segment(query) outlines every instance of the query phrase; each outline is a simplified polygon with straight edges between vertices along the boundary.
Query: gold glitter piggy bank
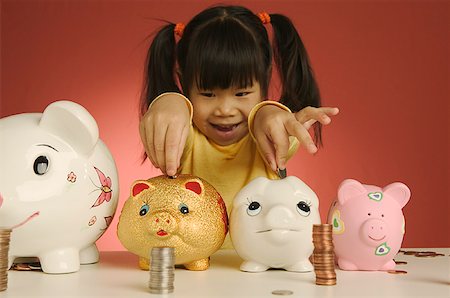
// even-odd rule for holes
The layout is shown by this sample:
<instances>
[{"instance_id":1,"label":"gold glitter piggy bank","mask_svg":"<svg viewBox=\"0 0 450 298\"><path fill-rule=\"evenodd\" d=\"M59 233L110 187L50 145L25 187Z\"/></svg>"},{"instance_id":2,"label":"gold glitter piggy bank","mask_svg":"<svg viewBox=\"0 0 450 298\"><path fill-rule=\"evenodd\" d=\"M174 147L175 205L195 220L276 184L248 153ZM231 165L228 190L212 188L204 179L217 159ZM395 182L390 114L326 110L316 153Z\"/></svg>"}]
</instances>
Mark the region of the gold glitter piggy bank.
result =
<instances>
[{"instance_id":1,"label":"gold glitter piggy bank","mask_svg":"<svg viewBox=\"0 0 450 298\"><path fill-rule=\"evenodd\" d=\"M209 266L209 257L221 247L228 230L228 219L225 205L220 195L210 184L198 177L187 175L181 175L174 179L164 176L155 177L148 180L138 180L133 183L129 199L125 203L118 224L118 238L126 249L140 257L139 264L140 268L148 271L151 248L156 247L175 247L175 264L181 264L189 270L206 270Z\"/></svg>"}]
</instances>

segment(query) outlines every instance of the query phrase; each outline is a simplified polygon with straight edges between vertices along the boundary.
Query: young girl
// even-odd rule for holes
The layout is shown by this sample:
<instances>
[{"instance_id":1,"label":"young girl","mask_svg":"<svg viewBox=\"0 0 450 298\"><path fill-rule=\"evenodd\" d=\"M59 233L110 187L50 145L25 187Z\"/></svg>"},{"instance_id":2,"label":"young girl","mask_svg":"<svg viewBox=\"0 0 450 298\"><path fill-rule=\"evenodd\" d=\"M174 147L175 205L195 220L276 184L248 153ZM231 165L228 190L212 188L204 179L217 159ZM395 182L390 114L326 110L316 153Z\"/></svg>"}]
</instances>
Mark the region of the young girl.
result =
<instances>
[{"instance_id":1,"label":"young girl","mask_svg":"<svg viewBox=\"0 0 450 298\"><path fill-rule=\"evenodd\" d=\"M291 21L283 15L262 13L257 15L244 7L236 6L217 6L203 11L197 15L185 26L181 24L168 24L157 33L149 49L146 82L141 108L140 134L148 157L153 165L170 177L180 173L189 173L203 178L212 184L224 198L229 213L234 195L250 181L259 176L277 179L276 171L285 169L286 163L301 144L310 154L317 151L316 145L321 145L321 124L329 124L332 116L338 113L338 108L320 107L320 97L305 48ZM280 101L266 100L272 71L272 56L278 71L282 85ZM273 30L273 40L270 44L266 27L271 25ZM308 130L315 122L314 143ZM229 247L228 241L224 246Z\"/></svg>"}]
</instances>

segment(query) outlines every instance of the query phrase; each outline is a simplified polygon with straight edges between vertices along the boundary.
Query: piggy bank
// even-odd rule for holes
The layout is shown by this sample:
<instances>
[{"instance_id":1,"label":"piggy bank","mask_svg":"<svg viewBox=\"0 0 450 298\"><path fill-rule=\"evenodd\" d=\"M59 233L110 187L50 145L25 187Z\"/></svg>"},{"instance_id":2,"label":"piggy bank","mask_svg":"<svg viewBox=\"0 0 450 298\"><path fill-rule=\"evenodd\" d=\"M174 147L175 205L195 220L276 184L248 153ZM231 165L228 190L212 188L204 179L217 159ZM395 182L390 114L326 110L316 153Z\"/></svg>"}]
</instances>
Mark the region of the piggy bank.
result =
<instances>
[{"instance_id":1,"label":"piggy bank","mask_svg":"<svg viewBox=\"0 0 450 298\"><path fill-rule=\"evenodd\" d=\"M118 200L118 180L116 166L108 149L100 139L97 125L94 119L85 108L71 101L58 101L49 105L43 113L23 113L0 119L0 157L0 197L0 227L13 228L9 252L9 267L16 257L38 257L43 271L47 273L66 273L78 271L81 264L96 263L99 258L95 242L105 231L112 219L116 209Z\"/></svg>"},{"instance_id":2,"label":"piggy bank","mask_svg":"<svg viewBox=\"0 0 450 298\"><path fill-rule=\"evenodd\" d=\"M313 271L313 267L309 260L314 248L312 240L312 225L320 223L320 216L318 210L318 199L316 195L304 182L294 176L290 176L280 180L270 180L264 177L254 179L237 194L233 202L233 207L230 219L230 234L232 242L238 254L244 261L239 268L243 271L252 272L260 272L272 268L281 268L288 271L301 272Z\"/></svg>"},{"instance_id":3,"label":"piggy bank","mask_svg":"<svg viewBox=\"0 0 450 298\"><path fill-rule=\"evenodd\" d=\"M406 185L396 182L382 188L370 185L364 185L354 179L347 179L342 182L338 189L337 200L332 203L328 217L328 223L333 224L333 241L335 249L335 254L339 268L345 270L392 270L396 268L393 258L399 251L405 230L405 223L402 209L410 199L410 190Z\"/></svg>"},{"instance_id":4,"label":"piggy bank","mask_svg":"<svg viewBox=\"0 0 450 298\"><path fill-rule=\"evenodd\" d=\"M206 270L209 266L209 257L221 247L228 230L228 219L225 204L218 192L211 185L201 178L189 175L181 175L174 179L164 176L155 177L148 180L138 180L133 183L130 196L125 203L120 216L117 230L119 239L126 249L140 257L139 263L140 269L149 270L151 248L156 247L175 247L175 264L181 265L190 270Z\"/></svg>"}]
</instances>

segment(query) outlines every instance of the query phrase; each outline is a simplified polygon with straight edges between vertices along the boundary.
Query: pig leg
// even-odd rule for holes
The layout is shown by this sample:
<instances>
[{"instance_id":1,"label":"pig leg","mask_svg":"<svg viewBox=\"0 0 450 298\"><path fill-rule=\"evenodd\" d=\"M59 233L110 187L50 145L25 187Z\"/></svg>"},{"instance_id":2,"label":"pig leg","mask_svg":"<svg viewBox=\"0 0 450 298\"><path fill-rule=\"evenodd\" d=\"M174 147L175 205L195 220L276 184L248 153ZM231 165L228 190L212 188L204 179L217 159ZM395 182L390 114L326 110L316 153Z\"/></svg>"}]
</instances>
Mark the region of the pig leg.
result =
<instances>
[{"instance_id":1,"label":"pig leg","mask_svg":"<svg viewBox=\"0 0 450 298\"><path fill-rule=\"evenodd\" d=\"M269 267L267 266L257 262L251 261L245 261L241 264L240 269L241 271L250 272L261 272L265 271L271 267Z\"/></svg>"},{"instance_id":2,"label":"pig leg","mask_svg":"<svg viewBox=\"0 0 450 298\"><path fill-rule=\"evenodd\" d=\"M353 271L358 270L357 266L353 263L347 260L341 258L339 259L338 260L338 265L340 269L345 270Z\"/></svg>"},{"instance_id":3,"label":"pig leg","mask_svg":"<svg viewBox=\"0 0 450 298\"><path fill-rule=\"evenodd\" d=\"M79 251L73 248L63 248L56 250L46 252L38 256L41 264L42 270L46 273L54 274L67 273L75 272L79 270L80 266Z\"/></svg>"},{"instance_id":4,"label":"pig leg","mask_svg":"<svg viewBox=\"0 0 450 298\"><path fill-rule=\"evenodd\" d=\"M150 260L148 258L140 257L139 258L139 268L143 270L149 270L150 268Z\"/></svg>"},{"instance_id":5,"label":"pig leg","mask_svg":"<svg viewBox=\"0 0 450 298\"><path fill-rule=\"evenodd\" d=\"M99 253L95 243L80 251L80 264L90 264L97 263L99 259Z\"/></svg>"},{"instance_id":6,"label":"pig leg","mask_svg":"<svg viewBox=\"0 0 450 298\"><path fill-rule=\"evenodd\" d=\"M389 260L386 264L383 265L381 269L382 271L395 270L396 265L394 261L393 260Z\"/></svg>"},{"instance_id":7,"label":"pig leg","mask_svg":"<svg viewBox=\"0 0 450 298\"><path fill-rule=\"evenodd\" d=\"M295 272L308 272L313 271L314 267L313 266L309 260L303 260L291 266L283 268L286 269L284 270Z\"/></svg>"},{"instance_id":8,"label":"pig leg","mask_svg":"<svg viewBox=\"0 0 450 298\"><path fill-rule=\"evenodd\" d=\"M205 270L209 268L209 258L210 257L206 258L183 264L186 269L196 271L200 271Z\"/></svg>"}]
</instances>

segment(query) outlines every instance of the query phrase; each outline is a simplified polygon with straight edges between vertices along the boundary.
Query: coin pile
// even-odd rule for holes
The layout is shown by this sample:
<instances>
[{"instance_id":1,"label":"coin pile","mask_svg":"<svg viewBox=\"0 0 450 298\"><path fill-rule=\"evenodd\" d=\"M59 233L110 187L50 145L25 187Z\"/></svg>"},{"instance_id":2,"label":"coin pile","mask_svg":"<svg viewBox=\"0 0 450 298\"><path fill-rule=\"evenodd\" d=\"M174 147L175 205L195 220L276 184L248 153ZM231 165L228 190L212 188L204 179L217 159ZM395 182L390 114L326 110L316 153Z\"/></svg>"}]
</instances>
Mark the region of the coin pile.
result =
<instances>
[{"instance_id":1,"label":"coin pile","mask_svg":"<svg viewBox=\"0 0 450 298\"><path fill-rule=\"evenodd\" d=\"M172 293L174 290L174 268L175 262L174 247L154 247L151 251L150 279L149 284L150 293L157 294L163 294Z\"/></svg>"},{"instance_id":2,"label":"coin pile","mask_svg":"<svg viewBox=\"0 0 450 298\"><path fill-rule=\"evenodd\" d=\"M6 229L0 228L0 291L4 291L7 289L8 271L8 256L10 239L11 229Z\"/></svg>"},{"instance_id":3,"label":"coin pile","mask_svg":"<svg viewBox=\"0 0 450 298\"><path fill-rule=\"evenodd\" d=\"M426 257L430 257L445 256L445 254L439 253L432 251L409 251L399 250L399 253L403 253L405 255L413 255L416 257L422 257L420 258Z\"/></svg>"},{"instance_id":4,"label":"coin pile","mask_svg":"<svg viewBox=\"0 0 450 298\"><path fill-rule=\"evenodd\" d=\"M318 225L313 225L313 236L314 250L313 257L314 269L316 276L316 285L335 285L336 283L335 263L334 254L334 248L332 240L332 225L328 224L320 224Z\"/></svg>"}]
</instances>

